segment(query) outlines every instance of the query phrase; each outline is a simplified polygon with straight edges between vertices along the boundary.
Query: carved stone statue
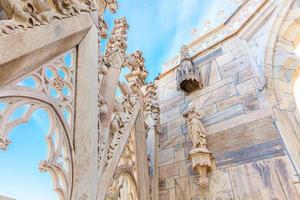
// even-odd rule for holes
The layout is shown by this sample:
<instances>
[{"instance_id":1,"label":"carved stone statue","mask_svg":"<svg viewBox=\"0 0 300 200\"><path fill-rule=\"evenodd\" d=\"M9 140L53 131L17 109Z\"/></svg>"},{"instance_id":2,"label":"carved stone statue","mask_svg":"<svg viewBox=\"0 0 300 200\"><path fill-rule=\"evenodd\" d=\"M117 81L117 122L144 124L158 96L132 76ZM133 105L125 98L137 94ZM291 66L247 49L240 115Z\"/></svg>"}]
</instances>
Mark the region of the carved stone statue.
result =
<instances>
[{"instance_id":1,"label":"carved stone statue","mask_svg":"<svg viewBox=\"0 0 300 200\"><path fill-rule=\"evenodd\" d=\"M206 139L207 133L201 121L200 114L196 112L194 108L183 114L183 116L186 121L188 129L188 133L191 140L192 140L193 146L195 148L206 149L206 145L207 143Z\"/></svg>"},{"instance_id":2,"label":"carved stone statue","mask_svg":"<svg viewBox=\"0 0 300 200\"><path fill-rule=\"evenodd\" d=\"M200 115L199 113L195 111L195 108L191 108L191 109L183 114L183 116L186 121L188 128L188 132L189 136L192 141L193 145L193 149L189 152L189 156L188 159L192 161L192 165L194 172L195 170L198 174L198 185L199 183L201 189L207 189L209 185L209 178L208 173L212 171L214 164L213 156L207 148L207 138L206 140L207 133L205 128L201 121Z\"/></svg>"}]
</instances>

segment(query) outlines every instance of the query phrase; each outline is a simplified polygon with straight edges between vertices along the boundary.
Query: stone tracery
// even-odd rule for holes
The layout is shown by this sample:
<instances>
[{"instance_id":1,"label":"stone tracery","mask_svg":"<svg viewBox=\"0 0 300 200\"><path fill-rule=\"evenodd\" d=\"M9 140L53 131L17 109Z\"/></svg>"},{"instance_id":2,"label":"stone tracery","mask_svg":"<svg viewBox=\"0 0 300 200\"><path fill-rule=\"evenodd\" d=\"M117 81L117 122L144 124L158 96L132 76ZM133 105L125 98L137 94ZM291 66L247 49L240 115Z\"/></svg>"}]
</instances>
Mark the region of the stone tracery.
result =
<instances>
[{"instance_id":1,"label":"stone tracery","mask_svg":"<svg viewBox=\"0 0 300 200\"><path fill-rule=\"evenodd\" d=\"M85 54L78 57L77 52L93 49L87 44L76 44L76 51L71 51L76 60L73 67L66 66L61 56L44 64L39 68L29 72L25 76L6 85L0 93L0 101L5 102L7 108L0 110L0 148L5 150L11 142L7 133L13 127L20 123L26 122L34 110L43 108L52 116L53 124L47 139L51 151L49 157L40 163L40 170L50 172L54 178L55 189L62 199L103 199L103 191L108 199L148 199L145 182L152 181L151 189L154 200L158 198L155 189L159 190L157 173L175 173L174 177L168 177L166 185L162 182L162 187L166 187L170 200L174 193L182 199L190 199L181 196L181 191L187 191L183 185L190 185L193 181L189 175L180 177L188 162L184 156L188 153L193 167L198 174L197 180L202 189L208 189L208 186L221 185L216 194L209 192L213 199L222 198L233 198L231 185L226 178L227 171L222 172L218 171L212 175L213 184L209 182L210 172L214 167L214 163L212 155L207 148L207 132L223 126L219 126L220 110L227 117L242 107L239 113L252 108L252 104L246 106L242 100L244 90L250 91L248 84L246 89L239 85L240 79L245 78L242 74L235 74L229 77L225 74L218 75L217 86L199 91L190 96L170 98L167 106L164 98L158 98L156 93L161 97L171 89L167 88L156 90L158 86L169 84L160 80L155 84L145 85L146 72L144 59L141 51L126 55L128 24L124 18L116 21L104 55L100 55L96 66L84 63L79 66L81 70L84 66L88 72L81 77L77 75L77 61L94 60ZM82 0L47 1L37 0L17 1L7 0L0 3L1 7L6 13L6 20L1 19L0 33L8 37L12 31L47 24L51 24L52 20L67 18L94 10L94 1ZM220 42L234 36L257 9L267 1L255 1L249 0L244 2L241 8L244 12L238 11L232 20L219 29L204 37L189 49L192 55L187 58L192 63L195 55L202 51L207 50ZM183 116L187 124L189 137L192 141L193 146L190 152L186 152L189 147L184 133L176 138L174 136L185 129L181 122L182 109L187 102L180 104L180 109L176 110L175 100L182 98L185 100L203 103L204 94L208 91L214 93L205 100L204 104L213 99L214 105L205 111L201 110L201 115L192 109ZM94 115L77 114L77 119L75 115L79 106L75 104L78 89L76 83L78 76L82 87L82 77L89 79L90 83L80 95L89 93L91 89L98 92L98 99L89 105L84 105L87 113L91 112L89 106L95 106ZM152 172L150 172L152 180L139 178L144 174L148 174L141 164L141 155L146 156L145 148L138 148L138 144L146 140L150 141L148 145L153 148L149 157ZM107 25L103 18L102 9L91 23L92 28L86 37L95 30L93 25L98 24L99 43L100 37L107 38ZM122 66L130 67L131 72L126 77L128 85L117 80L112 88L105 80L119 76L119 71ZM7 117L18 107L25 105L29 108L24 116L16 121L10 122ZM165 165L158 169L158 143L161 138L160 147L171 157L167 164L160 160ZM108 8L114 13L118 7L116 0L96 1L98 8ZM73 125L86 120L87 127L92 126L97 116L97 131L82 130L78 133ZM286 114L297 119L297 115L289 115L292 108L286 101L281 101L286 104L280 104L280 109L289 108ZM117 98L108 92L115 92L117 84L123 93L123 98ZM219 74L224 69L219 58L217 64L212 65ZM291 69L291 63L298 63L290 57L283 66ZM98 75L97 80L90 78L95 74L88 70L97 69ZM97 195L94 187L84 186L89 184L94 185L99 184ZM171 113L165 113L172 103L173 109ZM282 167L276 170L277 176L281 176ZM236 105L229 102L234 98L238 98ZM222 95L226 95L226 103L222 104ZM98 155L94 154L94 149L88 149L98 147ZM32 81L36 84L24 84L28 80ZM112 90L102 94L103 88ZM98 86L94 87L93 82L98 80ZM65 110L69 113L69 117L64 117ZM218 90L224 86L228 87L220 92ZM272 167L276 166L276 161L272 160ZM49 73L46 69L51 70L52 76L48 77ZM4 96L12 93L17 97ZM15 5L17 9L11 9L10 5ZM177 175L176 166L181 167ZM93 159L101 154L101 159ZM223 109L228 103L230 108ZM231 66L229 71L237 69ZM230 158L222 162L231 162ZM278 90L275 97L280 97ZM238 93L239 97L235 97L234 92ZM234 83L229 82L233 76ZM174 122L168 118L176 118ZM166 166L173 170L165 170ZM201 93L201 98L195 97ZM263 95L264 89L259 91ZM179 113L180 117L173 117ZM75 162L73 155L77 155ZM289 97L283 100L290 101ZM259 164L258 171L262 168ZM292 35L284 35L288 38ZM244 63L240 62L240 68ZM260 128L260 122L256 128ZM162 124L163 130L159 130ZM217 159L223 156L219 154ZM173 162L179 162L173 166ZM223 121L229 120L225 117ZM55 143L57 136L59 140ZM103 123L107 119L107 124Z\"/></svg>"},{"instance_id":2,"label":"stone tracery","mask_svg":"<svg viewBox=\"0 0 300 200\"><path fill-rule=\"evenodd\" d=\"M67 129L63 127L62 123L51 107L43 103L36 100L31 100L27 98L22 98L16 97L12 100L11 98L7 97L0 97L1 103L5 102L8 106L1 113L0 117L2 126L0 128L0 147L3 151L7 149L8 145L11 141L7 138L12 129L22 123L27 123L30 119L33 112L39 109L45 109L49 115L50 123L51 127L47 136L48 152L49 150L48 156L45 160L40 162L39 168L42 173L47 171L52 175L54 189L57 193L61 200L69 199L71 195L72 185L72 159L70 147L70 141L69 141ZM10 118L14 112L22 106L26 106L27 108L26 112L18 118L10 122Z\"/></svg>"}]
</instances>

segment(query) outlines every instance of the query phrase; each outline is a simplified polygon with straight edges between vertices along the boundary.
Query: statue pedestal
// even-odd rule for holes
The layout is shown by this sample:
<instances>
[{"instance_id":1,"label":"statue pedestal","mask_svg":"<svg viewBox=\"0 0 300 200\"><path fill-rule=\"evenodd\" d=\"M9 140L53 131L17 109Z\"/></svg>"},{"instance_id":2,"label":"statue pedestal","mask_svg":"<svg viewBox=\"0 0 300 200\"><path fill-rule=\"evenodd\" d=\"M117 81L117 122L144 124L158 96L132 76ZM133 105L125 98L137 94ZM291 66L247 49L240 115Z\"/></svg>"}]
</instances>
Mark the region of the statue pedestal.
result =
<instances>
[{"instance_id":1,"label":"statue pedestal","mask_svg":"<svg viewBox=\"0 0 300 200\"><path fill-rule=\"evenodd\" d=\"M188 159L191 160L192 160L192 164L193 170L197 172L199 176L199 180L198 178L199 184L201 189L208 189L209 181L208 174L211 170L212 171L214 164L214 160L212 155L207 148L197 148L190 151Z\"/></svg>"}]
</instances>

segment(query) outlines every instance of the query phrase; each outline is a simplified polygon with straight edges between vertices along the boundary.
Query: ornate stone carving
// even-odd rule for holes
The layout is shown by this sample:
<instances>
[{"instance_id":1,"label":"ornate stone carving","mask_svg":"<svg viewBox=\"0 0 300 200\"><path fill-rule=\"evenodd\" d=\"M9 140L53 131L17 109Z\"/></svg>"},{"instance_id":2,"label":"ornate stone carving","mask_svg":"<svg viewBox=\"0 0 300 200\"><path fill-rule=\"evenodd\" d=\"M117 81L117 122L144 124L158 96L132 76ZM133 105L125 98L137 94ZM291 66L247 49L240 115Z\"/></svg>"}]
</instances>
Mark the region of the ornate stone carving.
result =
<instances>
[{"instance_id":1,"label":"ornate stone carving","mask_svg":"<svg viewBox=\"0 0 300 200\"><path fill-rule=\"evenodd\" d=\"M125 52L127 48L127 31L129 27L127 23L125 16L124 18L118 19L115 20L115 25L111 33L111 36L108 41L106 48L105 56L106 58L110 57L117 49L121 54L121 55L125 56Z\"/></svg>"},{"instance_id":2,"label":"ornate stone carving","mask_svg":"<svg viewBox=\"0 0 300 200\"><path fill-rule=\"evenodd\" d=\"M138 50L135 53L131 54L125 58L125 64L131 69L131 73L128 75L126 75L126 78L130 80L132 79L130 79L133 75L138 76L138 77L143 84L145 80L148 74L148 73L145 68L145 59L144 59L142 51Z\"/></svg>"},{"instance_id":3,"label":"ornate stone carving","mask_svg":"<svg viewBox=\"0 0 300 200\"><path fill-rule=\"evenodd\" d=\"M54 88L58 91L61 92L63 88L65 86L65 82L64 81L61 77L57 76L59 77L54 77L52 84L51 84L53 88Z\"/></svg>"},{"instance_id":4,"label":"ornate stone carving","mask_svg":"<svg viewBox=\"0 0 300 200\"><path fill-rule=\"evenodd\" d=\"M2 20L0 22L0 36L4 34L8 34L12 32L17 29L21 28L26 29L30 27L37 26L49 23L54 19L60 19L70 17L80 13L81 12L87 12L95 10L94 0L0 0L0 11L4 11L8 19Z\"/></svg>"},{"instance_id":5,"label":"ornate stone carving","mask_svg":"<svg viewBox=\"0 0 300 200\"><path fill-rule=\"evenodd\" d=\"M107 34L108 26L103 17L103 15L99 15L98 17L99 29L99 39L102 38L107 38Z\"/></svg>"},{"instance_id":6,"label":"ornate stone carving","mask_svg":"<svg viewBox=\"0 0 300 200\"><path fill-rule=\"evenodd\" d=\"M17 97L13 98L9 96L10 97L0 97L0 103L4 103L7 105L3 112L0 113L0 118L2 119L0 125L0 149L5 150L10 142L8 137L12 130L17 126L22 123L27 123L31 118L33 113L38 109L42 109L48 113L50 127L49 132L46 137L46 140L48 144L48 155L46 160L40 162L39 166L40 172L45 172L49 171L53 181L54 189L58 194L61 200L69 199L71 195L72 185L72 160L71 151L69 147L70 142L68 138L68 133L66 133L61 121L52 107L40 101L26 98L21 98ZM11 121L10 118L18 109L23 107L27 107L26 112L21 116Z\"/></svg>"},{"instance_id":7,"label":"ornate stone carving","mask_svg":"<svg viewBox=\"0 0 300 200\"><path fill-rule=\"evenodd\" d=\"M193 149L190 151L188 159L192 160L192 164L194 171L198 172L199 178L199 184L201 189L207 189L209 184L209 182L208 173L213 169L214 165L214 161L212 155L207 148L207 141L206 139L207 133L201 121L200 114L196 112L194 108L193 108L183 114L183 116L185 120L188 127L188 132L189 136L192 141L193 145Z\"/></svg>"},{"instance_id":8,"label":"ornate stone carving","mask_svg":"<svg viewBox=\"0 0 300 200\"><path fill-rule=\"evenodd\" d=\"M144 100L144 108L145 122L147 130L154 128L156 129L159 123L160 115L160 110L157 96L156 91L157 88L156 88L155 84L148 84L146 87L146 92Z\"/></svg>"},{"instance_id":9,"label":"ornate stone carving","mask_svg":"<svg viewBox=\"0 0 300 200\"><path fill-rule=\"evenodd\" d=\"M0 137L0 149L5 150L3 151L7 150L8 145L12 142L11 141L10 139L4 139Z\"/></svg>"},{"instance_id":10,"label":"ornate stone carving","mask_svg":"<svg viewBox=\"0 0 300 200\"><path fill-rule=\"evenodd\" d=\"M10 88L12 87L17 88L34 90L35 92L42 93L51 98L56 100L57 105L61 108L61 112L64 116L67 123L70 127L72 125L73 121L74 100L75 96L75 81L76 71L75 64L73 58L77 56L74 49L69 51L69 52L50 61L41 66L36 70L28 74L15 82L12 83L4 88ZM67 65L64 60L67 56L70 62L70 66ZM28 81L33 83L29 84L27 83Z\"/></svg>"},{"instance_id":11,"label":"ornate stone carving","mask_svg":"<svg viewBox=\"0 0 300 200\"><path fill-rule=\"evenodd\" d=\"M106 0L107 6L108 9L113 13L115 13L117 10L119 6L117 0Z\"/></svg>"},{"instance_id":12,"label":"ornate stone carving","mask_svg":"<svg viewBox=\"0 0 300 200\"><path fill-rule=\"evenodd\" d=\"M122 118L119 112L113 114L113 118L110 127L110 134L112 138L112 140L109 146L108 155L107 154L108 161L112 156L113 152L118 144L118 142L121 138L124 132L125 124L125 123Z\"/></svg>"},{"instance_id":13,"label":"ornate stone carving","mask_svg":"<svg viewBox=\"0 0 300 200\"><path fill-rule=\"evenodd\" d=\"M137 102L137 97L133 96L127 96L123 99L122 106L122 112L115 112L112 117L112 120L110 126L110 131L111 141L108 150L107 154L107 158L106 165L112 157L115 150L118 145L120 140L121 140L125 130L126 126L127 125L129 121L135 105Z\"/></svg>"},{"instance_id":14,"label":"ornate stone carving","mask_svg":"<svg viewBox=\"0 0 300 200\"><path fill-rule=\"evenodd\" d=\"M191 140L193 144L193 148L195 148L206 149L206 145L207 143L206 139L207 133L201 121L201 117L199 113L194 110L196 109L193 108L183 114L183 116L186 122L188 129L188 133Z\"/></svg>"},{"instance_id":15,"label":"ornate stone carving","mask_svg":"<svg viewBox=\"0 0 300 200\"><path fill-rule=\"evenodd\" d=\"M100 118L102 114L106 114L108 111L107 101L105 100L106 99L100 96L99 98L98 107L99 105L99 110Z\"/></svg>"},{"instance_id":16,"label":"ornate stone carving","mask_svg":"<svg viewBox=\"0 0 300 200\"><path fill-rule=\"evenodd\" d=\"M131 71L129 74L125 75L125 77L128 82L128 84L134 94L135 94L141 99L143 99L143 95L142 88L144 86L145 82L145 80L148 74L145 68L145 58L144 60L142 51L139 50L134 53L129 55L130 56L125 57L125 65L127 65Z\"/></svg>"},{"instance_id":17,"label":"ornate stone carving","mask_svg":"<svg viewBox=\"0 0 300 200\"><path fill-rule=\"evenodd\" d=\"M189 53L188 48L187 46L182 46L181 51L181 60L179 68L178 68L176 73L177 85L177 89L180 90L180 89L187 93L190 93L203 87L203 83L201 73L199 69L193 65L192 59Z\"/></svg>"}]
</instances>

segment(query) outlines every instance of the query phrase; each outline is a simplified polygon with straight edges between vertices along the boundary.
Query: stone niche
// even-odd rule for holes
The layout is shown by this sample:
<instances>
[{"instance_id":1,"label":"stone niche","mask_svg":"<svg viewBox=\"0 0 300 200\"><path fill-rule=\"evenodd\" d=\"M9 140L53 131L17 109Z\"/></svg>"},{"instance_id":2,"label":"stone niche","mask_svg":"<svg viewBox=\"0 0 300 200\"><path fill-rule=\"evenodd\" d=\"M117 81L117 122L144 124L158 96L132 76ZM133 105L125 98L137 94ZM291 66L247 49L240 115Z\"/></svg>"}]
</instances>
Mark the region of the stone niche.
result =
<instances>
[{"instance_id":1,"label":"stone niche","mask_svg":"<svg viewBox=\"0 0 300 200\"><path fill-rule=\"evenodd\" d=\"M181 59L179 67L176 73L177 84L177 88L178 90L182 90L187 94L188 94L199 89L203 89L203 83L201 73L199 69L193 65L192 59L189 53L188 48L185 44L181 49Z\"/></svg>"}]
</instances>

